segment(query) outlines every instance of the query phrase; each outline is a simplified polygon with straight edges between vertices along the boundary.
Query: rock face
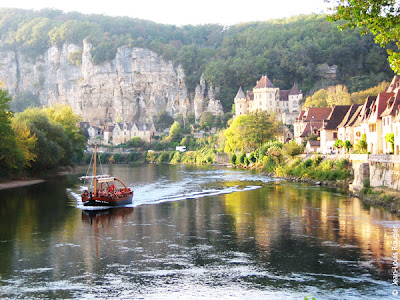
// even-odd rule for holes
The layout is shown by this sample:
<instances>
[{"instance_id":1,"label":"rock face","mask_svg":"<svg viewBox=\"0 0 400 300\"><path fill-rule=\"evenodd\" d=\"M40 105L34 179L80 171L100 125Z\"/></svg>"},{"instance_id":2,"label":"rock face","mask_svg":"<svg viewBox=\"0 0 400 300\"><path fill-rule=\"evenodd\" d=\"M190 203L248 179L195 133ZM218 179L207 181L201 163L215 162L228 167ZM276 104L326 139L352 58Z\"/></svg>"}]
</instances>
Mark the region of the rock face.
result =
<instances>
[{"instance_id":1,"label":"rock face","mask_svg":"<svg viewBox=\"0 0 400 300\"><path fill-rule=\"evenodd\" d=\"M41 104L51 104L57 102L68 103L84 120L89 122L102 121L112 122L118 119L128 122L138 122L151 121L152 117L165 110L173 116L182 113L185 117L190 113L194 113L198 119L202 112L207 109L205 92L206 86L203 76L194 96L189 95L185 83L185 74L181 67L174 68L172 61L166 61L154 52L140 48L122 47L118 48L115 59L98 65L92 63L91 49L92 45L85 41L82 46L70 44L64 44L62 48L52 47L42 56L34 60L22 54L18 51L0 51L0 81L11 94L17 94L23 91L30 91L39 96Z\"/></svg>"}]
</instances>

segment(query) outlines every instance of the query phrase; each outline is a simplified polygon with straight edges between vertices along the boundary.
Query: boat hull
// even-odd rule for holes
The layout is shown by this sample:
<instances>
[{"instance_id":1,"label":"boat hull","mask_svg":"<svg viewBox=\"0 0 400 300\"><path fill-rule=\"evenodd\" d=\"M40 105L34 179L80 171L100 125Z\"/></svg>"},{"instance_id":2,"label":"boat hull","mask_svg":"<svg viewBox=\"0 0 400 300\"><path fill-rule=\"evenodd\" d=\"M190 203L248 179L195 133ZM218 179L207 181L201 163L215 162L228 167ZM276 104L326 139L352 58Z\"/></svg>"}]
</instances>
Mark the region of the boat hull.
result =
<instances>
[{"instance_id":1,"label":"boat hull","mask_svg":"<svg viewBox=\"0 0 400 300\"><path fill-rule=\"evenodd\" d=\"M96 197L94 196L86 198L82 197L82 201L84 206L119 206L128 204L132 203L133 193L134 192L130 192L126 194L126 195L118 197L108 197L98 196Z\"/></svg>"}]
</instances>

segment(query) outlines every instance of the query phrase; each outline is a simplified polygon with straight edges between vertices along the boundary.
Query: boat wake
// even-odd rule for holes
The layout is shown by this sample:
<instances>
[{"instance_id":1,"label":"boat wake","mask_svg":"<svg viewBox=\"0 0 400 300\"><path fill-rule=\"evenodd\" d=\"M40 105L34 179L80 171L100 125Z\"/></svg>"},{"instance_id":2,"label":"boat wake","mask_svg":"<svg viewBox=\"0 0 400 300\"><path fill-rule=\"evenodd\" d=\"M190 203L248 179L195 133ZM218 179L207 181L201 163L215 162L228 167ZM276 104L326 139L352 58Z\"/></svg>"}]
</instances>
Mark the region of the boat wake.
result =
<instances>
[{"instance_id":1,"label":"boat wake","mask_svg":"<svg viewBox=\"0 0 400 300\"><path fill-rule=\"evenodd\" d=\"M142 205L146 205L157 204L165 202L170 202L186 200L191 199L196 199L208 197L212 196L216 196L238 192L250 191L261 188L263 186L256 185L252 186L244 186L246 187L238 186L229 187L218 189L212 189L186 193L168 195L157 197L157 193L149 194L139 188L135 190L133 201L131 204L124 205L120 207L136 207ZM116 208L112 206L104 206L100 207L84 206L81 200L80 193L75 192L71 189L67 189L70 195L75 199L77 208L84 210L100 210L114 208ZM80 187L80 190L84 191L85 187Z\"/></svg>"}]
</instances>

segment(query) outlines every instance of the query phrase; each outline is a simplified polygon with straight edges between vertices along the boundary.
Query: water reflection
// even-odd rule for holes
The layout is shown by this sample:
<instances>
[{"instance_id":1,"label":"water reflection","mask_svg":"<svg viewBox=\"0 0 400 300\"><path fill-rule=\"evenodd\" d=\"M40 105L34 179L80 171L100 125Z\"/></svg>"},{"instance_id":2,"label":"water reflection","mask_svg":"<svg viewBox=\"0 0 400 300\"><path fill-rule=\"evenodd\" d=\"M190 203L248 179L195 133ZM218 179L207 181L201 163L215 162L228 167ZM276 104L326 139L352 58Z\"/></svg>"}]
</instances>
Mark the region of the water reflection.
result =
<instances>
[{"instance_id":1,"label":"water reflection","mask_svg":"<svg viewBox=\"0 0 400 300\"><path fill-rule=\"evenodd\" d=\"M284 182L272 182L259 175L241 171L206 167L202 168L179 166L127 166L111 165L105 167L107 173L116 174L131 186L135 186L136 206L102 211L83 211L77 207L72 192L78 193L80 184L74 176L66 176L40 185L9 191L0 203L0 297L11 298L176 298L230 298L239 297L293 299L312 294L319 299L389 297L390 293L392 226L400 223L397 217L381 209L362 205L359 199L346 197L328 189ZM198 198L184 199L181 194L202 195ZM163 196L170 201L161 202Z\"/></svg>"}]
</instances>

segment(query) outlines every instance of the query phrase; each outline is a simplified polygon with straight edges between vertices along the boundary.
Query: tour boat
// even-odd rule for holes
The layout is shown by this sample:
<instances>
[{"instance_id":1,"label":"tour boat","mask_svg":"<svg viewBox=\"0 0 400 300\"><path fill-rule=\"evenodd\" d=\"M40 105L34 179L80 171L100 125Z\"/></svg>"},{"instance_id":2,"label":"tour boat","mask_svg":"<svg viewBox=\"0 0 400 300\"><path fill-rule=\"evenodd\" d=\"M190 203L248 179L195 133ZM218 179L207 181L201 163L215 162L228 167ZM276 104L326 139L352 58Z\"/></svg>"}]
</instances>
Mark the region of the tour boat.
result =
<instances>
[{"instance_id":1,"label":"tour boat","mask_svg":"<svg viewBox=\"0 0 400 300\"><path fill-rule=\"evenodd\" d=\"M85 190L81 195L82 202L84 206L118 206L128 204L132 202L133 195L133 191L129 188L120 180L118 178L107 175L97 175L97 145L95 146L94 161L94 168L93 176L83 176L79 178L82 180L93 180L93 191ZM115 187L114 183L119 183L123 186L119 188Z\"/></svg>"}]
</instances>

